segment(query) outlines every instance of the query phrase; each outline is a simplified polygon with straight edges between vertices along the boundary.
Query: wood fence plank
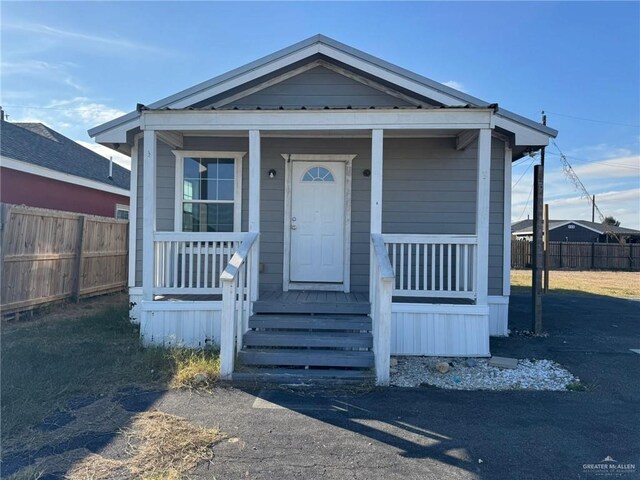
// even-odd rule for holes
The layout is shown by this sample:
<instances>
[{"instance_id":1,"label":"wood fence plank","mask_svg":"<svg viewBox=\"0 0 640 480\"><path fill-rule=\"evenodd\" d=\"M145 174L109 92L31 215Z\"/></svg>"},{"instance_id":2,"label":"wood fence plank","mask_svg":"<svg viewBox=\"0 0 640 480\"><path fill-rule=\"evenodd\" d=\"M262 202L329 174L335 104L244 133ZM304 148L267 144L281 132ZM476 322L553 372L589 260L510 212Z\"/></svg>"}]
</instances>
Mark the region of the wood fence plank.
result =
<instances>
[{"instance_id":1,"label":"wood fence plank","mask_svg":"<svg viewBox=\"0 0 640 480\"><path fill-rule=\"evenodd\" d=\"M31 309L72 297L77 298L114 291L124 288L127 281L128 221L22 206L0 204L0 219L3 223L0 241L0 264L2 279L2 288L0 292L0 305L4 314Z\"/></svg>"},{"instance_id":2,"label":"wood fence plank","mask_svg":"<svg viewBox=\"0 0 640 480\"><path fill-rule=\"evenodd\" d=\"M613 270L640 271L640 246L632 244L604 243L560 242L549 242L549 261L550 269L581 270ZM531 268L531 242L520 240L512 240L512 248L511 267L516 269Z\"/></svg>"}]
</instances>

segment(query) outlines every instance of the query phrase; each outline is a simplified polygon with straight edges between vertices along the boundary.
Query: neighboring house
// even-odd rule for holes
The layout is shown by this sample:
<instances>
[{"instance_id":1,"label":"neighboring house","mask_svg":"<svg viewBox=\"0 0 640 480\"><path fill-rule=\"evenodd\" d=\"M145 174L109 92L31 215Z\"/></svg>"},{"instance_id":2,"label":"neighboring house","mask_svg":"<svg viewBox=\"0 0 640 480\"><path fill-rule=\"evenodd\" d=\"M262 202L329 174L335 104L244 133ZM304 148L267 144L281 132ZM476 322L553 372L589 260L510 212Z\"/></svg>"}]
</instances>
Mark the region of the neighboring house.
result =
<instances>
[{"instance_id":1,"label":"neighboring house","mask_svg":"<svg viewBox=\"0 0 640 480\"><path fill-rule=\"evenodd\" d=\"M557 131L320 35L156 102L89 131L98 143L132 154L132 184L138 186L132 201L130 260L130 292L144 344L220 345L222 378L314 376L325 378L363 378L374 368L378 384L389 382L390 355L489 356L489 334L506 335L510 280L510 190L512 161L545 145ZM236 357L245 368L257 367L249 373L233 372Z\"/></svg>"},{"instance_id":2,"label":"neighboring house","mask_svg":"<svg viewBox=\"0 0 640 480\"><path fill-rule=\"evenodd\" d=\"M41 123L11 123L2 118L0 126L0 202L119 218L128 218L129 204L129 183L130 171L116 164L112 164L112 178L110 178L110 161L102 156L84 147Z\"/></svg>"},{"instance_id":3,"label":"neighboring house","mask_svg":"<svg viewBox=\"0 0 640 480\"><path fill-rule=\"evenodd\" d=\"M640 231L623 227L581 220L549 220L549 241L558 242L577 242L600 243L618 243L620 238L625 243L636 243L640 242ZM513 223L511 227L512 235L515 239L532 240L533 236L533 221L529 219Z\"/></svg>"}]
</instances>

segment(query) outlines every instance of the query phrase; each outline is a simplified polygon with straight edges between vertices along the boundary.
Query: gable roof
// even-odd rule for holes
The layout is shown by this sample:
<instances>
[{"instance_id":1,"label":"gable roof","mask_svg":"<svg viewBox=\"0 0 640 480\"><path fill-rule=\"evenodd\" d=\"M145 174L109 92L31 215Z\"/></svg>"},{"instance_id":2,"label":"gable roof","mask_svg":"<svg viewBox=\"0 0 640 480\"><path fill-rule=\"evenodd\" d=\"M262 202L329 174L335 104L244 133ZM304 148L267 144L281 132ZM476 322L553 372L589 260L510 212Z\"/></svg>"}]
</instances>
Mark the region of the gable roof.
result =
<instances>
[{"instance_id":1,"label":"gable roof","mask_svg":"<svg viewBox=\"0 0 640 480\"><path fill-rule=\"evenodd\" d=\"M13 123L2 120L0 125L2 140L0 144L0 154L4 157L28 163L63 173L99 182L109 186L129 190L130 171L118 165L113 163L113 179L109 180L109 160L46 126L40 123Z\"/></svg>"},{"instance_id":2,"label":"gable roof","mask_svg":"<svg viewBox=\"0 0 640 480\"><path fill-rule=\"evenodd\" d=\"M569 224L574 224L595 232L599 234L635 235L640 235L640 231L623 227L581 220L549 220L549 231ZM511 224L511 234L522 235L532 234L533 222L532 218Z\"/></svg>"},{"instance_id":3,"label":"gable roof","mask_svg":"<svg viewBox=\"0 0 640 480\"><path fill-rule=\"evenodd\" d=\"M148 109L183 108L200 106L210 98L239 89L257 79L263 79L285 69L319 59L327 60L333 63L358 69L362 74L391 85L401 91L420 97L427 98L436 106L458 106L491 107L495 105L454 89L395 65L322 35L316 35L243 66L186 89L148 105ZM496 108L497 118L526 127L547 136L555 137L558 132L537 122L500 108ZM134 111L89 130L89 135L93 137L131 122L131 128L137 127L132 123L140 117L140 111ZM496 127L502 127L497 122Z\"/></svg>"}]
</instances>

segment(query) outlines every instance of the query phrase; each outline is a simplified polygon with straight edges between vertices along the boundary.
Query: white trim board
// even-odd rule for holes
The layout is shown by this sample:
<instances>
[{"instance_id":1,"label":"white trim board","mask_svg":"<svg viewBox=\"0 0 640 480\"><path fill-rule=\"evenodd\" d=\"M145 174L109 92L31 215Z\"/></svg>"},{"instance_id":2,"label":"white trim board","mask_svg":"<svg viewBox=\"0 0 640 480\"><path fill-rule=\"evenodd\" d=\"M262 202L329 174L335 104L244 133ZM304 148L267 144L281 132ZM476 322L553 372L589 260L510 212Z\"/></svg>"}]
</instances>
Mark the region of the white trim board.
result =
<instances>
[{"instance_id":1,"label":"white trim board","mask_svg":"<svg viewBox=\"0 0 640 480\"><path fill-rule=\"evenodd\" d=\"M81 186L88 188L118 195L125 197L129 197L129 190L113 186L94 180L88 179L74 175L65 173L30 163L3 156L0 156L1 167L51 179L63 182Z\"/></svg>"},{"instance_id":2,"label":"white trim board","mask_svg":"<svg viewBox=\"0 0 640 480\"><path fill-rule=\"evenodd\" d=\"M292 204L292 161L321 162L345 162L344 231L344 251L343 282L332 286L328 284L324 285L324 290L338 290L350 293L351 236L351 199L352 177L352 163L357 154L288 154L281 154L285 163L284 225L283 270L283 291L287 292L291 288L302 288L299 283L290 281L290 266L291 232L288 221L291 217ZM319 284L309 284L310 289L319 288Z\"/></svg>"},{"instance_id":3,"label":"white trim board","mask_svg":"<svg viewBox=\"0 0 640 480\"><path fill-rule=\"evenodd\" d=\"M190 131L285 130L295 131L304 130L370 130L374 129L405 130L409 129L440 130L489 129L494 129L494 110L486 108L472 109L410 109L298 110L148 110L142 112L140 122L142 130L177 130L188 136Z\"/></svg>"},{"instance_id":4,"label":"white trim board","mask_svg":"<svg viewBox=\"0 0 640 480\"><path fill-rule=\"evenodd\" d=\"M182 217L183 189L184 187L182 166L185 157L212 158L234 158L234 198L233 202L234 206L234 232L241 232L242 196L242 168L243 158L246 152L219 151L172 150L176 160L175 165L175 187L174 210L174 232L183 232ZM193 203L223 203L215 201L209 201L199 202L197 201Z\"/></svg>"}]
</instances>

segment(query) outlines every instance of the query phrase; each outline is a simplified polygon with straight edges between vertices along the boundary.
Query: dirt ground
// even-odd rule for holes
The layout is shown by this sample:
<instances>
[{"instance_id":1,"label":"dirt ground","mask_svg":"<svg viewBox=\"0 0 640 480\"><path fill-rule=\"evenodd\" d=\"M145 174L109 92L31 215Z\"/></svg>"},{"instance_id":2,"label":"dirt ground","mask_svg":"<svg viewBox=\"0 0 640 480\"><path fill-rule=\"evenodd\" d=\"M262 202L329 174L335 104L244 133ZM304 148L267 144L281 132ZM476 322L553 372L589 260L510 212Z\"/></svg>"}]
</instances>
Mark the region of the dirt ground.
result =
<instances>
[{"instance_id":1,"label":"dirt ground","mask_svg":"<svg viewBox=\"0 0 640 480\"><path fill-rule=\"evenodd\" d=\"M588 294L601 295L622 298L640 298L640 272L589 271L550 271L549 284L550 289L553 293L568 294ZM531 270L511 270L511 284L515 292L528 290L531 285Z\"/></svg>"}]
</instances>

